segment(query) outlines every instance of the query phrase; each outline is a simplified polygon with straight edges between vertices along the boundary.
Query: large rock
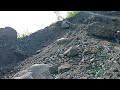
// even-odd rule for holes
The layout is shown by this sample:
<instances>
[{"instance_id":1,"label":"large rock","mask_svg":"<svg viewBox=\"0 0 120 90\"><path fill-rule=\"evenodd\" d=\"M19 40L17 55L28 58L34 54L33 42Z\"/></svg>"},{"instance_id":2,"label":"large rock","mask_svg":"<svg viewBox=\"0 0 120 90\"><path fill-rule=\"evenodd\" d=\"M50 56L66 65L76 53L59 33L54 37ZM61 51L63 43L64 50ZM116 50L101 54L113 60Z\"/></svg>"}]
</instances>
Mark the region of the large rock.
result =
<instances>
[{"instance_id":1,"label":"large rock","mask_svg":"<svg viewBox=\"0 0 120 90\"><path fill-rule=\"evenodd\" d=\"M94 21L93 23L89 24L88 28L86 29L88 33L88 35L95 36L107 39L114 39L114 34L115 36L116 31L120 30L120 20L116 19L111 19L107 20L109 19L102 20L105 18L102 19L103 18L98 17L99 18L101 19L96 20L97 19L91 20ZM94 17L96 18L98 18L96 17Z\"/></svg>"},{"instance_id":2,"label":"large rock","mask_svg":"<svg viewBox=\"0 0 120 90\"><path fill-rule=\"evenodd\" d=\"M53 78L50 73L49 70L49 66L46 64L35 64L31 66L25 70L19 72L15 75L14 75L13 79L33 79L31 78L36 79L53 79ZM30 72L31 72L31 73L30 74Z\"/></svg>"},{"instance_id":3,"label":"large rock","mask_svg":"<svg viewBox=\"0 0 120 90\"><path fill-rule=\"evenodd\" d=\"M32 74L32 72L28 72L23 75L19 77L15 77L14 79L33 79Z\"/></svg>"},{"instance_id":4,"label":"large rock","mask_svg":"<svg viewBox=\"0 0 120 90\"><path fill-rule=\"evenodd\" d=\"M17 34L16 30L12 29L14 28L8 27L4 27L6 28L0 28L0 40L16 40L17 38Z\"/></svg>"}]
</instances>

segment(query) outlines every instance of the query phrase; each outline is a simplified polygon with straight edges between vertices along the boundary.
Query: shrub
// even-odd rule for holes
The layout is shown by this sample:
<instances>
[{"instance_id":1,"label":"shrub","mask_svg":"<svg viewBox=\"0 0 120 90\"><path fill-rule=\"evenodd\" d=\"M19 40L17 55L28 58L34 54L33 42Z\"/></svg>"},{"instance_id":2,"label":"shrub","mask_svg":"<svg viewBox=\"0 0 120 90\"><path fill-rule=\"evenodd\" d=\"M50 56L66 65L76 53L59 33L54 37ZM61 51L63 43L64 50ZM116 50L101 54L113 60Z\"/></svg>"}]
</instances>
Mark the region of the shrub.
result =
<instances>
[{"instance_id":1,"label":"shrub","mask_svg":"<svg viewBox=\"0 0 120 90\"><path fill-rule=\"evenodd\" d=\"M73 17L81 11L71 11L67 13L69 14L66 15L66 18L70 18Z\"/></svg>"},{"instance_id":2,"label":"shrub","mask_svg":"<svg viewBox=\"0 0 120 90\"><path fill-rule=\"evenodd\" d=\"M31 33L27 31L24 31L24 33L20 34L19 33L17 38L23 38L29 36Z\"/></svg>"}]
</instances>

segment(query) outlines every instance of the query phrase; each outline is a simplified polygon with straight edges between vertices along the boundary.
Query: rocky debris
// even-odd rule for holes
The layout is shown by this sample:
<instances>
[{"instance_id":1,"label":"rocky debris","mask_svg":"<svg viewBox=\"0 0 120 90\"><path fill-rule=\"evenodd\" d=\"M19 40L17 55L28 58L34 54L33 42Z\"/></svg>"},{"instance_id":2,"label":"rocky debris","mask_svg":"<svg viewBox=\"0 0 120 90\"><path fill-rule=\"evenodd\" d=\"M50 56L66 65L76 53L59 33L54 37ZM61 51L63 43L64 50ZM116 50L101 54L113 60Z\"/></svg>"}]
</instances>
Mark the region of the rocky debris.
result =
<instances>
[{"instance_id":1,"label":"rocky debris","mask_svg":"<svg viewBox=\"0 0 120 90\"><path fill-rule=\"evenodd\" d=\"M67 38L61 38L56 41L58 45L59 44L65 44L71 41Z\"/></svg>"},{"instance_id":2,"label":"rocky debris","mask_svg":"<svg viewBox=\"0 0 120 90\"><path fill-rule=\"evenodd\" d=\"M14 74L13 79L53 79L53 78L49 71L49 66L46 64L35 64L29 67L25 70L18 72L15 76Z\"/></svg>"},{"instance_id":3,"label":"rocky debris","mask_svg":"<svg viewBox=\"0 0 120 90\"><path fill-rule=\"evenodd\" d=\"M14 28L8 27L4 27L6 28L0 28L0 40L16 40L17 38L17 34L16 30L12 29Z\"/></svg>"},{"instance_id":4,"label":"rocky debris","mask_svg":"<svg viewBox=\"0 0 120 90\"><path fill-rule=\"evenodd\" d=\"M58 67L58 73L62 73L66 72L70 70L71 65L66 63L67 64L64 64Z\"/></svg>"},{"instance_id":5,"label":"rocky debris","mask_svg":"<svg viewBox=\"0 0 120 90\"><path fill-rule=\"evenodd\" d=\"M84 55L91 54L95 54L99 51L99 47L95 46L88 46L87 48L86 46L83 52Z\"/></svg>"},{"instance_id":6,"label":"rocky debris","mask_svg":"<svg viewBox=\"0 0 120 90\"><path fill-rule=\"evenodd\" d=\"M69 29L71 24L69 21L65 20L64 20L61 25L61 28L64 29Z\"/></svg>"},{"instance_id":7,"label":"rocky debris","mask_svg":"<svg viewBox=\"0 0 120 90\"><path fill-rule=\"evenodd\" d=\"M70 57L71 57L75 56L79 54L78 49L77 47L71 47L66 51L64 53L65 57L66 55Z\"/></svg>"}]
</instances>

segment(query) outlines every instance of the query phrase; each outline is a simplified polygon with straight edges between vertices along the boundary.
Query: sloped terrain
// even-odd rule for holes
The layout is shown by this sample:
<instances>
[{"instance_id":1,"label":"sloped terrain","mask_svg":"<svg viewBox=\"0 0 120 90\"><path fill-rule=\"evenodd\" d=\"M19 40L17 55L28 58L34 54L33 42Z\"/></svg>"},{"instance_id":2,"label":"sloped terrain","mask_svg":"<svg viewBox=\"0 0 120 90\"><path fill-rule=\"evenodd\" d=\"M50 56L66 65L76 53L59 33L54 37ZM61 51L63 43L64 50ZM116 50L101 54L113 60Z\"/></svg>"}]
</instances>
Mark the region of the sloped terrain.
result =
<instances>
[{"instance_id":1,"label":"sloped terrain","mask_svg":"<svg viewBox=\"0 0 120 90\"><path fill-rule=\"evenodd\" d=\"M120 23L119 16L120 11L114 12L116 11L106 11L108 12L103 11L97 12L99 11L94 11L88 12L82 11L74 17L67 20L71 23L72 28L66 29L62 29L61 26L62 21L60 21L54 24L27 37L22 39L20 39L16 42L15 43L20 49L26 53L28 57L24 60L8 67L9 68L11 68L11 70L6 69L4 74L2 78L11 78L18 72L24 70L32 65L37 64L48 64L53 66L58 65L58 72L56 73L52 73L52 76L56 79L103 79L101 78L110 79L119 79L120 77L120 45L115 42L113 37L117 30L119 30ZM57 40L61 38L67 38L69 41L66 43L64 42L60 44ZM40 50L40 51L35 54L36 50ZM67 66L66 67L63 65L67 64Z\"/></svg>"}]
</instances>

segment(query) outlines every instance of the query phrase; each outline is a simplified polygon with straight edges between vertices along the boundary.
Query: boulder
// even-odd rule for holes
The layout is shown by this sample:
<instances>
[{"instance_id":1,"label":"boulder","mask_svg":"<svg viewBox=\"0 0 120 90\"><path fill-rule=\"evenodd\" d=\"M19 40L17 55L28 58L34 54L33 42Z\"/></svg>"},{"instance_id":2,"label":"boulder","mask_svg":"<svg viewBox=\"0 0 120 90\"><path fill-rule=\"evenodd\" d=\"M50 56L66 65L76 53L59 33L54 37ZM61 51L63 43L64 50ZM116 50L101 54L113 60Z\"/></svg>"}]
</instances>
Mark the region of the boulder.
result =
<instances>
[{"instance_id":1,"label":"boulder","mask_svg":"<svg viewBox=\"0 0 120 90\"><path fill-rule=\"evenodd\" d=\"M66 72L70 70L71 65L66 63L67 64L64 64L58 67L58 73L62 73Z\"/></svg>"},{"instance_id":2,"label":"boulder","mask_svg":"<svg viewBox=\"0 0 120 90\"><path fill-rule=\"evenodd\" d=\"M98 23L97 21L90 24L89 25L87 29L86 30L88 35L92 36L96 36L102 38L112 40L110 39L114 39L114 36L119 29L120 27L120 23L112 22L111 20L107 21L106 19L106 22L102 22L101 24L100 20Z\"/></svg>"},{"instance_id":3,"label":"boulder","mask_svg":"<svg viewBox=\"0 0 120 90\"><path fill-rule=\"evenodd\" d=\"M62 22L61 27L63 29L69 29L70 27L70 22L66 20Z\"/></svg>"},{"instance_id":4,"label":"boulder","mask_svg":"<svg viewBox=\"0 0 120 90\"><path fill-rule=\"evenodd\" d=\"M61 38L57 40L57 44L65 44L69 42L70 40L67 38Z\"/></svg>"},{"instance_id":5,"label":"boulder","mask_svg":"<svg viewBox=\"0 0 120 90\"><path fill-rule=\"evenodd\" d=\"M45 64L35 64L31 66L27 69L28 71L33 73L33 78L38 79L52 79L52 77L49 71L49 65Z\"/></svg>"},{"instance_id":6,"label":"boulder","mask_svg":"<svg viewBox=\"0 0 120 90\"><path fill-rule=\"evenodd\" d=\"M33 79L32 74L32 72L27 72L27 73L19 77L15 77L14 79Z\"/></svg>"},{"instance_id":7,"label":"boulder","mask_svg":"<svg viewBox=\"0 0 120 90\"><path fill-rule=\"evenodd\" d=\"M49 66L46 64L35 64L29 67L25 70L19 72L12 78L15 79L53 79L53 78L49 71Z\"/></svg>"},{"instance_id":8,"label":"boulder","mask_svg":"<svg viewBox=\"0 0 120 90\"><path fill-rule=\"evenodd\" d=\"M16 30L12 29L14 28L8 27L4 27L6 28L0 28L0 40L16 40L17 38L17 34Z\"/></svg>"},{"instance_id":9,"label":"boulder","mask_svg":"<svg viewBox=\"0 0 120 90\"><path fill-rule=\"evenodd\" d=\"M77 47L71 47L66 51L64 53L65 57L66 55L70 57L77 56L79 54L78 49Z\"/></svg>"}]
</instances>

